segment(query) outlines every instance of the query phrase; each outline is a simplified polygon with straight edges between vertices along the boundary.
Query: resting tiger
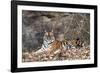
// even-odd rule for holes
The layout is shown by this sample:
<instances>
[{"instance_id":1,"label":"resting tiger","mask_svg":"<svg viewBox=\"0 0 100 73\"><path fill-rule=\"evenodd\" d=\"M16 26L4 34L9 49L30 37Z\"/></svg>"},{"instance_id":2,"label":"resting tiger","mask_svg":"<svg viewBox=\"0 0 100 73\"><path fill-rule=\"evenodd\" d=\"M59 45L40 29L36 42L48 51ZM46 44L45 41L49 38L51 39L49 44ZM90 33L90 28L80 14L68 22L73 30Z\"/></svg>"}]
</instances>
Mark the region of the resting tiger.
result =
<instances>
[{"instance_id":1,"label":"resting tiger","mask_svg":"<svg viewBox=\"0 0 100 73\"><path fill-rule=\"evenodd\" d=\"M84 46L84 44L80 39L77 39L73 40L66 40L62 41L62 42L67 49L75 48L79 48Z\"/></svg>"},{"instance_id":2,"label":"resting tiger","mask_svg":"<svg viewBox=\"0 0 100 73\"><path fill-rule=\"evenodd\" d=\"M43 52L48 50L49 47L51 47L51 45L55 40L54 34L53 31L48 32L46 31L45 31L43 39L43 43L41 49L36 52L37 53Z\"/></svg>"}]
</instances>

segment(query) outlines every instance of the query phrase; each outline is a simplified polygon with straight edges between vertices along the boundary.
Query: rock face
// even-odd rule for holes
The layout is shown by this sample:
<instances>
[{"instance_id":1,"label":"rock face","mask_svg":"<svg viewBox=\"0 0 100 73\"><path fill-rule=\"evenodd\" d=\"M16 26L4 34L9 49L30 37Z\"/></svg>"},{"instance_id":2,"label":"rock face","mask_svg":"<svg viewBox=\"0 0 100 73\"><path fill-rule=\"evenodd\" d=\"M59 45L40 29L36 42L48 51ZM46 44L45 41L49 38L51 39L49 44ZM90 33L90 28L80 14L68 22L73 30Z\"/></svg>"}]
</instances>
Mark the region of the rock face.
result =
<instances>
[{"instance_id":1,"label":"rock face","mask_svg":"<svg viewBox=\"0 0 100 73\"><path fill-rule=\"evenodd\" d=\"M63 34L64 34L64 39L69 39L67 40L79 38L83 41L85 41L86 45L89 45L90 44L89 40L90 42L90 14L86 13L79 13L63 12L54 12L38 11L33 11L23 10L22 13L22 45L23 51L27 50L30 51L34 50L35 51L39 49L40 49L41 46L43 42L43 35L45 30L48 31L54 30L52 31L54 31L55 39L58 35Z\"/></svg>"}]
</instances>

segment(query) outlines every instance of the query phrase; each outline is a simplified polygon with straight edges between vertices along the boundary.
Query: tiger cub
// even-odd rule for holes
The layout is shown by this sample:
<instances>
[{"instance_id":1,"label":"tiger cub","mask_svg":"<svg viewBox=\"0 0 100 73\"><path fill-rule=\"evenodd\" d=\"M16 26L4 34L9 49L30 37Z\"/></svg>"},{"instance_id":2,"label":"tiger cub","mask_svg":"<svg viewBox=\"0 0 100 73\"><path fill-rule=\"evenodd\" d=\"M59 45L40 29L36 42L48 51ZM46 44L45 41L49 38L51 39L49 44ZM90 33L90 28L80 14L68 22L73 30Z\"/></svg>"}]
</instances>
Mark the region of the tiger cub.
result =
<instances>
[{"instance_id":1,"label":"tiger cub","mask_svg":"<svg viewBox=\"0 0 100 73\"><path fill-rule=\"evenodd\" d=\"M79 39L71 40L66 40L62 41L63 45L67 48L66 49L76 48L79 48L84 46L84 43L78 38Z\"/></svg>"}]
</instances>

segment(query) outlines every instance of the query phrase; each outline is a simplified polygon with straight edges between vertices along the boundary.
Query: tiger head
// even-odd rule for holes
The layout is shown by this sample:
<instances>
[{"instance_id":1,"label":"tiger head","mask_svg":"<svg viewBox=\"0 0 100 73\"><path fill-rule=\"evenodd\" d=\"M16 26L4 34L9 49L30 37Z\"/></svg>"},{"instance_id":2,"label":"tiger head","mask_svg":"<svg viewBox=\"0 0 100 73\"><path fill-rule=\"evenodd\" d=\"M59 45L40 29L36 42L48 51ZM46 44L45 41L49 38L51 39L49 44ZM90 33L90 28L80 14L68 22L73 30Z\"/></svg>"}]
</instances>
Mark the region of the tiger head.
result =
<instances>
[{"instance_id":1,"label":"tiger head","mask_svg":"<svg viewBox=\"0 0 100 73\"><path fill-rule=\"evenodd\" d=\"M43 39L46 41L48 41L53 42L55 39L53 30L51 31L45 31Z\"/></svg>"}]
</instances>

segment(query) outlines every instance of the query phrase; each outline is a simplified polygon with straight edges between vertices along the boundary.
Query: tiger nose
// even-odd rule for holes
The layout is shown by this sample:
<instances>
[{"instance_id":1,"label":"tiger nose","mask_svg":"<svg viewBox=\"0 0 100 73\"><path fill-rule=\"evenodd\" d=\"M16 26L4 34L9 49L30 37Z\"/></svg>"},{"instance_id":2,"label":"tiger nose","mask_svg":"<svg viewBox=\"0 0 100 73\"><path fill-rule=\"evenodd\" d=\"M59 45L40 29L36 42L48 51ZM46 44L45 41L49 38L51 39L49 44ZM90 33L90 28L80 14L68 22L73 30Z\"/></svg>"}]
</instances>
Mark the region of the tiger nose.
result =
<instances>
[{"instance_id":1,"label":"tiger nose","mask_svg":"<svg viewBox=\"0 0 100 73\"><path fill-rule=\"evenodd\" d=\"M48 39L51 39L50 35L49 37L48 35Z\"/></svg>"}]
</instances>

